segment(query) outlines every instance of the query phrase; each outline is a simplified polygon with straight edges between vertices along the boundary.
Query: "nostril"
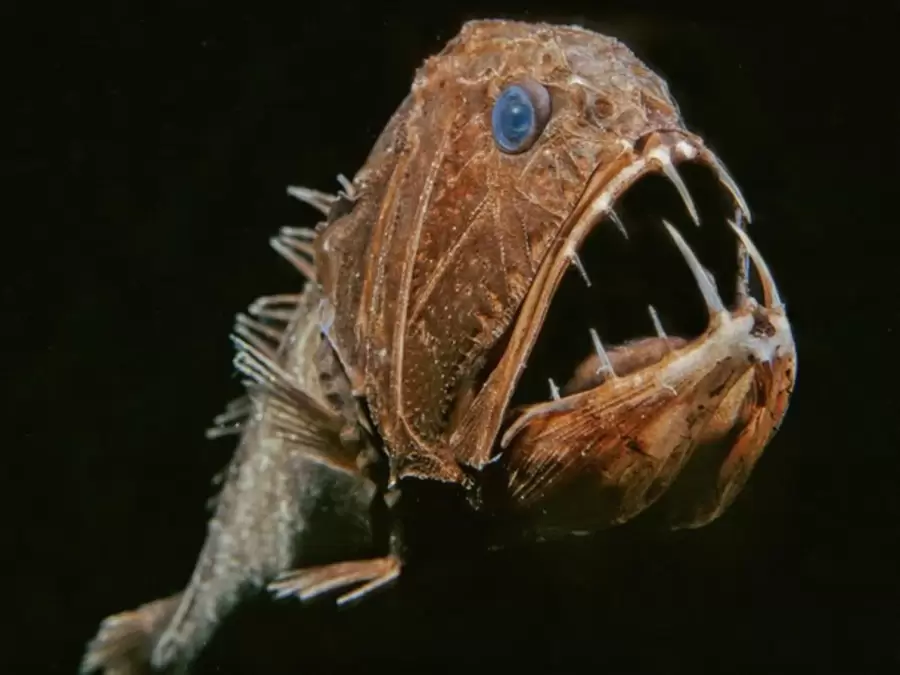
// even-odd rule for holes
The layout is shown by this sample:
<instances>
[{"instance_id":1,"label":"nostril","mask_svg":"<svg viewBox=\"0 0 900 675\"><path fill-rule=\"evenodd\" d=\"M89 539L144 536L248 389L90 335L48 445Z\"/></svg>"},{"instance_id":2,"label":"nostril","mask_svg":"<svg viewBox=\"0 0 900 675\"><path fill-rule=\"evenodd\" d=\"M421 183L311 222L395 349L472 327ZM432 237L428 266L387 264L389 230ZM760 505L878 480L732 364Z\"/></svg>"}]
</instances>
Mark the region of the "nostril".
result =
<instances>
[{"instance_id":1,"label":"nostril","mask_svg":"<svg viewBox=\"0 0 900 675\"><path fill-rule=\"evenodd\" d=\"M615 104L608 98L601 95L596 95L590 104L589 110L595 121L601 122L613 116L615 112Z\"/></svg>"}]
</instances>

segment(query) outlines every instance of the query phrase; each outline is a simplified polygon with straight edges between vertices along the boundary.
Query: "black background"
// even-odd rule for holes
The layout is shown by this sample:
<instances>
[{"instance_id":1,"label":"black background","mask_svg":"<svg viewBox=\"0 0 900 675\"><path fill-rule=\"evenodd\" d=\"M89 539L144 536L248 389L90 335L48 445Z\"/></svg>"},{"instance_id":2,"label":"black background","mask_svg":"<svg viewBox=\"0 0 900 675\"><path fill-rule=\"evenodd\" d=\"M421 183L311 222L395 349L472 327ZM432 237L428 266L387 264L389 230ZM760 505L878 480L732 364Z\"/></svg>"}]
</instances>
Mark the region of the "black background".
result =
<instances>
[{"instance_id":1,"label":"black background","mask_svg":"<svg viewBox=\"0 0 900 675\"><path fill-rule=\"evenodd\" d=\"M233 314L258 295L297 289L298 277L266 244L282 224L312 224L316 214L285 196L288 183L334 190L336 173L353 174L409 85L414 69L456 32L463 20L491 15L582 22L623 38L668 80L690 126L704 134L738 179L755 213L753 236L777 275L794 323L800 358L798 385L788 417L741 498L725 517L703 530L650 540L621 531L594 538L499 553L403 585L350 611L288 603L251 605L224 628L198 667L200 673L318 673L413 668L420 672L498 669L525 672L895 672L900 665L898 606L898 463L900 414L895 347L900 335L897 214L897 13L876 15L859 3L835 9L734 4L670 7L671 3L521 3L518 13L482 3L426 3L407 10L345 3L213 6L162 2L157 9L126 3L36 7L8 17L5 110L13 112L4 250L3 319L6 413L6 498L7 620L24 633L1 657L7 673L74 672L83 646L103 616L174 591L186 582L204 535L209 478L227 462L231 441L205 442L202 429L238 390L227 337Z\"/></svg>"}]
</instances>

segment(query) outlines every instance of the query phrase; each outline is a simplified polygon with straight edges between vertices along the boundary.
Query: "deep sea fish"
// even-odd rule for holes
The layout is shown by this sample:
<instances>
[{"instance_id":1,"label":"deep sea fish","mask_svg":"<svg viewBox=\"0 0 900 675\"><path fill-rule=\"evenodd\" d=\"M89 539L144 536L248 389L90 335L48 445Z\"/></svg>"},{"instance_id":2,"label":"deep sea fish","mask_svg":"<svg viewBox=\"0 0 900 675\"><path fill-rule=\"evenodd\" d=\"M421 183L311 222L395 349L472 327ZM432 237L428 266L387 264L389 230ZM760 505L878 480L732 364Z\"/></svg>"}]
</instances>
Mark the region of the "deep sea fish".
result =
<instances>
[{"instance_id":1,"label":"deep sea fish","mask_svg":"<svg viewBox=\"0 0 900 675\"><path fill-rule=\"evenodd\" d=\"M210 436L239 435L193 575L181 592L103 620L82 661L82 673L186 672L227 614L246 598L262 591L303 600L331 593L343 605L384 587L418 565L469 546L493 547L598 531L640 517L674 528L702 526L721 515L743 488L755 463L785 415L796 376L796 354L789 322L771 271L745 231L751 214L736 182L702 138L688 130L666 84L618 40L575 26L488 20L467 22L441 52L426 61L358 173L335 194L290 187L289 193L319 210L324 218L315 228L284 228L271 245L307 278L299 293L261 297L236 319L233 338L247 393L217 418Z\"/></svg>"}]
</instances>

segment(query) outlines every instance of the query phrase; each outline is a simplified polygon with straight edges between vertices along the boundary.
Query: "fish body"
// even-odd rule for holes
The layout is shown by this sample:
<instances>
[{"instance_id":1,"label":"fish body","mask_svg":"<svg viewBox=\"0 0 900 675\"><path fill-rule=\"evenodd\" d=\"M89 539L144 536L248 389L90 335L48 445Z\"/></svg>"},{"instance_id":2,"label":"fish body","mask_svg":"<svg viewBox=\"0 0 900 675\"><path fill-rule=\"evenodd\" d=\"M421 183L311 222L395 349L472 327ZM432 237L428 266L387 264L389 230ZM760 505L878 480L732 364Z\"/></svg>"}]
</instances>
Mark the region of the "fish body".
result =
<instances>
[{"instance_id":1,"label":"fish body","mask_svg":"<svg viewBox=\"0 0 900 675\"><path fill-rule=\"evenodd\" d=\"M456 500L495 544L523 535L541 539L610 527L655 510L670 527L696 527L715 519L733 502L787 409L796 374L796 353L785 309L768 266L746 233L750 209L722 162L684 122L665 82L619 41L582 28L508 21L473 21L418 70L410 93L388 123L359 172L334 195L299 187L289 191L325 216L315 229L285 228L272 246L308 278L302 294L262 298L235 321L236 367L246 378L248 395L219 418L213 435L241 434L194 573L184 592L107 619L87 650L82 671L115 674L189 667L227 612L255 589L305 599L332 592L348 604L396 580L416 553L419 534L428 530L428 511L408 495L435 488L443 501ZM715 279L677 227L661 215L650 228L664 235L704 313L704 327L690 335L668 329L653 306L647 308L647 332L610 344L590 322L582 334L584 347L561 389L550 378L547 395L517 403L525 371L541 369L539 337L561 322L547 319L567 274L594 289L600 271L584 252L595 231L639 239L643 232L618 212L625 199L645 177L663 177L682 204L682 218L699 223L702 213L678 168L686 163L706 170L729 205L728 223L703 223L729 237L733 279ZM579 317L615 323L616 313L603 305L588 307ZM749 293L751 266L762 288L762 300ZM327 551L329 560L309 566L311 552ZM610 284L627 292L634 282L623 276ZM331 526L320 525L324 513L337 514ZM733 289L723 300L721 281Z\"/></svg>"}]
</instances>

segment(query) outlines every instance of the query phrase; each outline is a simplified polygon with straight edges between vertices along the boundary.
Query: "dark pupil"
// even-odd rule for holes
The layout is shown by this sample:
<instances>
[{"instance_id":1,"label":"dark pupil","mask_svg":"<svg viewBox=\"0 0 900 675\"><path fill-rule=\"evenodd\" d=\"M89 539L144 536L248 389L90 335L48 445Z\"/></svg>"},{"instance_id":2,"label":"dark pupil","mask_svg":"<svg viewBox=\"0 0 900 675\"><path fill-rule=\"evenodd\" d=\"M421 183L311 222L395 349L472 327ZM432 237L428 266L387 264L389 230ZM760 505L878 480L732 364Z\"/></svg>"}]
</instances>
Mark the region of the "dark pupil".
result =
<instances>
[{"instance_id":1,"label":"dark pupil","mask_svg":"<svg viewBox=\"0 0 900 675\"><path fill-rule=\"evenodd\" d=\"M502 144L514 147L522 142L529 134L533 125L533 109L525 93L513 88L506 93L500 103L498 131Z\"/></svg>"}]
</instances>

